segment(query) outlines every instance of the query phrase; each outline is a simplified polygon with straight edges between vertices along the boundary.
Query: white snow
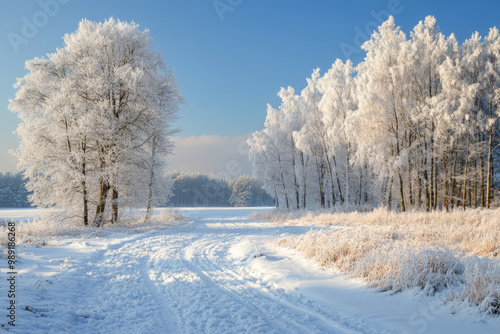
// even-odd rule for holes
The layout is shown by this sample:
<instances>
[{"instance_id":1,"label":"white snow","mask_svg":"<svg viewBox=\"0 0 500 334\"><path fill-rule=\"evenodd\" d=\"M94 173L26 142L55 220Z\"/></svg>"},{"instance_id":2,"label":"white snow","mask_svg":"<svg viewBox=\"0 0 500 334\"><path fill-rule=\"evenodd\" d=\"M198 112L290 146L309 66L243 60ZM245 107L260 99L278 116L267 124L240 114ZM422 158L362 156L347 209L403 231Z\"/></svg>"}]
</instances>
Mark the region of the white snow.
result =
<instances>
[{"instance_id":1,"label":"white snow","mask_svg":"<svg viewBox=\"0 0 500 334\"><path fill-rule=\"evenodd\" d=\"M191 223L157 232L131 234L118 230L103 236L58 237L45 246L25 244L17 246L18 258L16 328L6 325L7 290L5 284L0 284L0 323L2 329L17 333L459 333L497 333L500 323L499 317L460 310L459 314L452 314L434 298L411 291L393 295L369 288L360 280L350 279L319 267L295 252L274 246L277 238L302 234L315 227L287 226L247 218L250 213L264 209L258 208L232 209L184 209L180 211L192 219ZM1 210L0 219L25 218L38 212L34 210ZM5 282L7 259L0 257L1 281Z\"/></svg>"}]
</instances>

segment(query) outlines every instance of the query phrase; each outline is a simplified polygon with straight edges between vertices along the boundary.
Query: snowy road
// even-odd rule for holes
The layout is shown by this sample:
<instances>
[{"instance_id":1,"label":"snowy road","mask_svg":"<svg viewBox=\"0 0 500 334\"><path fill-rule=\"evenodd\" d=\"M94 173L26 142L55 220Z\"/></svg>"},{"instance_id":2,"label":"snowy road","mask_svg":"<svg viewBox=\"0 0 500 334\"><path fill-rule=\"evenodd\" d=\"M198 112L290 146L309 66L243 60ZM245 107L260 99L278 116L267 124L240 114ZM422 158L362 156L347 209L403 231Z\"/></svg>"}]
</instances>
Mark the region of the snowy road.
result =
<instances>
[{"instance_id":1,"label":"snowy road","mask_svg":"<svg viewBox=\"0 0 500 334\"><path fill-rule=\"evenodd\" d=\"M114 332L144 333L362 333L364 330L301 297L288 293L271 281L264 281L253 275L246 263L267 255L266 246L262 243L273 234L281 233L281 228L263 222L251 222L245 217L234 217L234 211L219 211L218 217L204 218L206 213L197 210L191 214L195 221L177 230L128 241L114 246L88 263L87 275L93 284L88 283L75 304L95 306L91 312L77 311L81 318L76 324L75 331L81 333L106 332L109 328L109 322L115 323ZM227 213L227 217L220 217L221 213ZM270 261L279 261L277 257ZM104 322L102 315L107 315Z\"/></svg>"},{"instance_id":2,"label":"snowy road","mask_svg":"<svg viewBox=\"0 0 500 334\"><path fill-rule=\"evenodd\" d=\"M368 289L359 281L346 279L329 271L321 269L289 251L277 248L273 244L273 240L281 236L304 233L308 227L280 226L247 218L252 209L230 210L193 209L182 211L194 221L178 228L152 233L114 238L68 240L64 246L42 248L24 247L21 262L24 267L23 282L32 277L20 303L18 325L13 332L26 333L330 333L460 333L483 328L485 333L496 324L485 322L460 322L450 314L441 314L424 301L412 300L406 296L391 296Z\"/></svg>"}]
</instances>

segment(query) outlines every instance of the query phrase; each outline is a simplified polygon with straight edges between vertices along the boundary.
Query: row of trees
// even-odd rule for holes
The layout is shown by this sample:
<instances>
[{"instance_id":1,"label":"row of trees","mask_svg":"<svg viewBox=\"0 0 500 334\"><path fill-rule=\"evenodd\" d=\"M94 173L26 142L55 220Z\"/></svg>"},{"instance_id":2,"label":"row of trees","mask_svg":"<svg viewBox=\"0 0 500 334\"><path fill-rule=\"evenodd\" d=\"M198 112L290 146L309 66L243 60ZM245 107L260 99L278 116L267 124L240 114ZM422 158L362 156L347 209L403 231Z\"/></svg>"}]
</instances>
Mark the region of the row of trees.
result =
<instances>
[{"instance_id":1,"label":"row of trees","mask_svg":"<svg viewBox=\"0 0 500 334\"><path fill-rule=\"evenodd\" d=\"M338 59L322 77L318 68L307 81L307 86L298 96L291 86L278 92L283 104L277 109L268 105L265 129L254 133L248 142L256 176L264 181L266 190L275 197L279 206L289 208L350 206L359 207L386 206L404 211L410 208L433 210L438 208L469 207L490 207L494 198L496 176L500 166L499 132L500 102L500 33L494 27L484 39L477 32L460 45L453 34L446 38L439 30L434 17L429 16L415 27L408 38L394 22L392 17L382 24L362 47L366 52L365 60L355 67L351 61L343 62Z\"/></svg>"},{"instance_id":2,"label":"row of trees","mask_svg":"<svg viewBox=\"0 0 500 334\"><path fill-rule=\"evenodd\" d=\"M262 189L262 184L257 180L244 175L233 181L222 178L215 178L206 174L194 173L186 173L174 172L169 177L172 181L173 188L172 195L166 205L179 207L184 206L219 206L223 207L232 206L240 207L273 205L275 200Z\"/></svg>"},{"instance_id":3,"label":"row of trees","mask_svg":"<svg viewBox=\"0 0 500 334\"><path fill-rule=\"evenodd\" d=\"M146 206L148 219L151 206L157 201L164 201L169 188L161 182L165 160L172 148L170 137L173 132L171 125L176 116L178 105L181 99L175 79L158 51L152 50L152 41L147 30L141 30L137 24L111 19L101 23L82 20L76 32L64 36L64 47L44 58L36 58L26 62L28 74L17 81L15 87L19 89L10 104L11 111L16 112L22 121L17 130L21 140L20 147L15 153L19 160L19 166L28 180L27 187L32 193L30 200L34 205L61 208L68 218L80 220L85 225L101 226L107 221L116 222L119 216L119 207Z\"/></svg>"},{"instance_id":4,"label":"row of trees","mask_svg":"<svg viewBox=\"0 0 500 334\"><path fill-rule=\"evenodd\" d=\"M26 189L26 183L23 178L21 173L11 174L13 173L0 173L0 208L26 208L31 206L28 200L29 193Z\"/></svg>"},{"instance_id":5,"label":"row of trees","mask_svg":"<svg viewBox=\"0 0 500 334\"><path fill-rule=\"evenodd\" d=\"M274 205L274 198L272 197L263 190L261 182L254 178L243 175L234 180L229 180L222 178L215 178L206 174L175 172L168 175L162 184L166 185L168 189L172 189L168 201L155 203L160 205L181 207L182 206L219 206L224 207L233 206L237 207L260 206L270 206ZM26 182L21 173L14 174L10 173L4 174L0 173L0 208L26 208L31 206L28 199L29 194L26 188Z\"/></svg>"}]
</instances>

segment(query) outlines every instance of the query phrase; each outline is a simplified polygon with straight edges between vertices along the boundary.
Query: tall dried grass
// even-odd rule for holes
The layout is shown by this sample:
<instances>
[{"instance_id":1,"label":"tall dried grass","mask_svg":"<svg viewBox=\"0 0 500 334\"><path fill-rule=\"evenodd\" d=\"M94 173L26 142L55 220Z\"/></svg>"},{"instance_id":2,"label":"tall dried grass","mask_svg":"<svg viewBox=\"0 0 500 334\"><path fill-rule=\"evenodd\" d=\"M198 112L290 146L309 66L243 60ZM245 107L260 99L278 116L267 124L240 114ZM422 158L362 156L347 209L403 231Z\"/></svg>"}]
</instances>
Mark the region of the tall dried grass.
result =
<instances>
[{"instance_id":1,"label":"tall dried grass","mask_svg":"<svg viewBox=\"0 0 500 334\"><path fill-rule=\"evenodd\" d=\"M419 288L431 295L444 289L449 289L448 300L464 302L479 307L481 311L492 313L500 313L500 210L477 210L425 213L421 212L399 213L377 210L367 213L340 213L336 214L318 213L287 214L277 213L268 213L276 222L298 225L312 225L329 227L321 230L312 230L303 235L278 240L278 245L302 252L307 257L322 265L353 276L363 278L372 286L384 291L389 290L396 292L408 289Z\"/></svg>"},{"instance_id":2,"label":"tall dried grass","mask_svg":"<svg viewBox=\"0 0 500 334\"><path fill-rule=\"evenodd\" d=\"M181 225L187 223L189 219L185 216L175 209L156 209L148 222L144 222L144 213L140 211L124 215L120 219L119 223L114 225L108 223L102 228L82 226L80 222L76 223L70 220L62 221L57 213L49 211L45 213L40 217L29 220L17 221L15 225L16 243L48 244L52 240L65 236L74 237L93 237L110 235L114 233L139 233L152 232ZM0 246L6 246L8 241L8 230L5 221L0 227Z\"/></svg>"}]
</instances>

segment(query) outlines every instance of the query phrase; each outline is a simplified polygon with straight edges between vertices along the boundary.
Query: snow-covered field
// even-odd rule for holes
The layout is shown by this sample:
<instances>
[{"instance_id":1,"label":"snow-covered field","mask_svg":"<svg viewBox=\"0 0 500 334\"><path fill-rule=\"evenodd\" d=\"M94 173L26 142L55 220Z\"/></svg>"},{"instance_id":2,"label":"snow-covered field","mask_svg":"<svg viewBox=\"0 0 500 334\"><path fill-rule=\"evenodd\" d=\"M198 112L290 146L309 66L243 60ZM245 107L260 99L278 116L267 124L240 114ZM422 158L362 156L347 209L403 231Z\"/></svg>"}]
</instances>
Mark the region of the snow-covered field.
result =
<instances>
[{"instance_id":1,"label":"snow-covered field","mask_svg":"<svg viewBox=\"0 0 500 334\"><path fill-rule=\"evenodd\" d=\"M247 218L249 214L264 210L260 208L232 209L181 209L182 213L190 218L190 223L143 231L135 229L110 229L104 233L91 232L64 236L55 236L42 242L25 243L17 245L16 308L16 328L7 325L7 285L0 284L0 328L18 333L498 333L500 321L496 316L481 314L472 309L461 309L454 315L437 299L412 290L393 295L370 288L361 280L348 278L309 262L300 253L275 246L278 239L303 234L316 226L293 226ZM0 210L0 219L22 220L37 214L37 210ZM5 255L0 258L2 281L6 282L7 260Z\"/></svg>"}]
</instances>

